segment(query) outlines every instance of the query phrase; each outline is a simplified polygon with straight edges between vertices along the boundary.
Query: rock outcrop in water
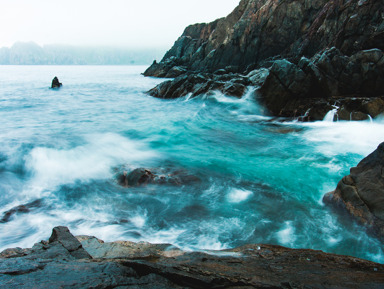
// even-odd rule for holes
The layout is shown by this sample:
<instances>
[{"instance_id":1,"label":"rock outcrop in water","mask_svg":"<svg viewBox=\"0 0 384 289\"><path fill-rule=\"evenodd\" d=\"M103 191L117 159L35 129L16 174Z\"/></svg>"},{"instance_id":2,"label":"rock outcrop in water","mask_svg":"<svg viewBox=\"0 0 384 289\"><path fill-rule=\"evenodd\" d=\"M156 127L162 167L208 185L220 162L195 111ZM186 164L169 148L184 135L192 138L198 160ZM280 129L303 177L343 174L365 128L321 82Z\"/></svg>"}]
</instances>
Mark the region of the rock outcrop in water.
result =
<instances>
[{"instance_id":1,"label":"rock outcrop in water","mask_svg":"<svg viewBox=\"0 0 384 289\"><path fill-rule=\"evenodd\" d=\"M129 172L125 170L122 172L117 173L117 181L119 185L126 187L135 187L149 185L184 185L193 183L200 182L199 178L182 169L158 168L137 168Z\"/></svg>"},{"instance_id":2,"label":"rock outcrop in water","mask_svg":"<svg viewBox=\"0 0 384 289\"><path fill-rule=\"evenodd\" d=\"M366 226L368 230L384 242L384 143L381 143L375 151L365 158L355 167L350 169L350 175L344 177L338 184L336 190L325 195L323 201L343 211L347 212L360 223Z\"/></svg>"},{"instance_id":3,"label":"rock outcrop in water","mask_svg":"<svg viewBox=\"0 0 384 289\"><path fill-rule=\"evenodd\" d=\"M43 203L41 199L39 199L32 202L22 205L17 206L5 212L4 212L3 216L0 220L0 223L5 223L10 221L14 215L21 214L29 213L33 209L41 207L42 203Z\"/></svg>"},{"instance_id":4,"label":"rock outcrop in water","mask_svg":"<svg viewBox=\"0 0 384 289\"><path fill-rule=\"evenodd\" d=\"M34 245L32 249L8 249L0 253L0 288L365 288L370 289L381 288L384 283L384 265L351 257L328 254L314 250L290 249L278 246L257 244L244 246L230 250L197 252L186 252L168 244L135 243L123 241L106 243L94 237L84 236L74 237L66 227L55 227L49 241L43 241Z\"/></svg>"},{"instance_id":5,"label":"rock outcrop in water","mask_svg":"<svg viewBox=\"0 0 384 289\"><path fill-rule=\"evenodd\" d=\"M53 89L57 89L61 87L62 86L62 82L61 84L56 76L55 76L52 81L51 88Z\"/></svg>"},{"instance_id":6,"label":"rock outcrop in water","mask_svg":"<svg viewBox=\"0 0 384 289\"><path fill-rule=\"evenodd\" d=\"M306 116L307 120L322 119L328 111L337 105L340 119L361 119L368 118L369 111L364 104L356 110L347 105L349 99L356 98L365 103L368 98L375 102L381 102L384 94L383 56L384 42L384 4L380 1L368 0L334 1L320 0L312 1L242 0L237 8L228 16L207 24L197 24L187 27L182 35L159 63L155 62L143 74L148 76L177 78L172 82L162 84L149 92L153 96L163 98L176 98L190 93L194 96L215 90L231 95L224 88L231 80L222 81L217 75L226 75L228 79L260 74L263 67L268 69L268 76L255 84L250 81L248 85L261 86L257 95L269 110L272 115L288 117ZM237 97L241 90L235 89ZM376 114L383 113L382 107ZM206 73L202 79L201 72Z\"/></svg>"}]
</instances>

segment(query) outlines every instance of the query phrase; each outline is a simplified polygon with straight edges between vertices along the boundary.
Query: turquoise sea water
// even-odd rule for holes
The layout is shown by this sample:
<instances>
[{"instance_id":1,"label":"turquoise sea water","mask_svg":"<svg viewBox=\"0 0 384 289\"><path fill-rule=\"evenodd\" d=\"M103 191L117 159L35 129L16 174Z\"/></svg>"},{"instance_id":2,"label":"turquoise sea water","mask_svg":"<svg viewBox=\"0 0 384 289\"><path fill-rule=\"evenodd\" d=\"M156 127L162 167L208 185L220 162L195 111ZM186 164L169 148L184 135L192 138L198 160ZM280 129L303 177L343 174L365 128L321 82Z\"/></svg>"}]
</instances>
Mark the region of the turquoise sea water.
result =
<instances>
[{"instance_id":1,"label":"turquoise sea water","mask_svg":"<svg viewBox=\"0 0 384 289\"><path fill-rule=\"evenodd\" d=\"M31 247L35 242L49 238L53 226L66 225L75 234L93 235L106 241L124 240L171 243L184 249L190 250L230 248L248 243L272 243L294 248L308 248L355 256L384 263L383 247L377 240L368 236L361 227L345 217L339 217L321 202L323 195L335 188L338 181L364 157L375 149L384 139L384 121L351 122L281 123L262 115L260 107L254 100L252 90L241 100L218 94L193 99L161 100L147 96L144 92L164 80L144 77L139 74L146 68L138 66L0 66L0 215L16 206L39 200L42 204L28 213L13 215L8 223L0 223L0 250L11 247ZM200 178L201 182L178 186L149 186L134 188L123 188L116 183L115 172L123 167L130 169L142 167L182 169ZM59 91L48 89L50 83L55 74L64 85Z\"/></svg>"}]
</instances>

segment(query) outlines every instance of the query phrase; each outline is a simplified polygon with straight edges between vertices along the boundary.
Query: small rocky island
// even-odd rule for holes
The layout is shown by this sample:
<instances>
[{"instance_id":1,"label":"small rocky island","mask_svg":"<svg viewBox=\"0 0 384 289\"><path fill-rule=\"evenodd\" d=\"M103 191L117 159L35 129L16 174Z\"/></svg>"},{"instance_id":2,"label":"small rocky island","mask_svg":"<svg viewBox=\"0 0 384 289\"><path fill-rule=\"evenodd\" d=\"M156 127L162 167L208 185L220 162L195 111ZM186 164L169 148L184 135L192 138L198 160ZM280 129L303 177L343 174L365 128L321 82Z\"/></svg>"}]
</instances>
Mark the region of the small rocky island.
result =
<instances>
[{"instance_id":1,"label":"small rocky island","mask_svg":"<svg viewBox=\"0 0 384 289\"><path fill-rule=\"evenodd\" d=\"M266 107L269 115L309 121L322 120L329 111L335 110L335 118L342 120L362 120L376 117L384 112L384 27L383 20L384 6L381 1L367 0L336 1L320 0L312 1L242 0L237 8L228 16L207 24L197 24L187 27L182 35L159 63L155 62L143 74L147 76L174 78L161 84L149 91L150 95L160 98L176 98L188 95L193 97L219 90L229 96L242 97L247 87L257 88L254 97Z\"/></svg>"},{"instance_id":2,"label":"small rocky island","mask_svg":"<svg viewBox=\"0 0 384 289\"><path fill-rule=\"evenodd\" d=\"M60 83L58 78L56 77L58 76L55 76L52 81L51 88L53 89L57 89L61 87L62 85L62 83Z\"/></svg>"}]
</instances>

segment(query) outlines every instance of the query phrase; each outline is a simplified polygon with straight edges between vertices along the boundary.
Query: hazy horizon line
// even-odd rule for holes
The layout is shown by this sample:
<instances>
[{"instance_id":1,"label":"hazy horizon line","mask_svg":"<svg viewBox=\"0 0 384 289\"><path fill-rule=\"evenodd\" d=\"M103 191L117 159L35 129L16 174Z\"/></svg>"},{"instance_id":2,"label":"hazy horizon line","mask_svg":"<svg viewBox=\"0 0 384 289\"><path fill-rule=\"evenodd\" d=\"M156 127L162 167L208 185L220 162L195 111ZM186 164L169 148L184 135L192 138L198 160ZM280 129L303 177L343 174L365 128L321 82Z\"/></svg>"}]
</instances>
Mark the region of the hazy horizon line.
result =
<instances>
[{"instance_id":1,"label":"hazy horizon line","mask_svg":"<svg viewBox=\"0 0 384 289\"><path fill-rule=\"evenodd\" d=\"M0 50L2 48L9 48L9 49L19 44L28 44L38 46L42 48L47 47L51 47L56 46L60 47L81 48L103 48L124 49L135 49L156 50L168 50L172 47L170 46L152 46L154 45L149 46L143 45L145 46L137 46L122 44L75 44L57 43L53 43L41 44L36 42L36 41L31 40L29 41L15 41L12 45L0 46Z\"/></svg>"},{"instance_id":2,"label":"hazy horizon line","mask_svg":"<svg viewBox=\"0 0 384 289\"><path fill-rule=\"evenodd\" d=\"M55 44L41 46L35 42L31 41L29 42L17 42L10 47L4 47L0 48L0 64L3 65L149 65L155 60L161 60L169 48L151 47L142 48L138 47L128 47L98 46L82 46Z\"/></svg>"}]
</instances>

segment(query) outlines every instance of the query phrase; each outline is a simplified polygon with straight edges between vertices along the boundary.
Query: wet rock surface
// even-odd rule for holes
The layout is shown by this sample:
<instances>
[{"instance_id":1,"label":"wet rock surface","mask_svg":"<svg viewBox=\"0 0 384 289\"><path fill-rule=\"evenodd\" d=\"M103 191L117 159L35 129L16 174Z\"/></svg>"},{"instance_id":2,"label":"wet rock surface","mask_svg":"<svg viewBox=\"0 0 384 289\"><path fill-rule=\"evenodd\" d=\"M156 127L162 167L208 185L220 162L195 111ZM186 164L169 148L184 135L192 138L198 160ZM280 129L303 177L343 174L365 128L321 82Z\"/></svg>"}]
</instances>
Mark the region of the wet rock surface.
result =
<instances>
[{"instance_id":1,"label":"wet rock surface","mask_svg":"<svg viewBox=\"0 0 384 289\"><path fill-rule=\"evenodd\" d=\"M159 98L172 99L186 96L190 93L190 97L195 97L201 95L211 94L215 92L220 92L227 95L241 98L246 91L247 86L251 84L251 82L247 77L237 74L223 72L226 74L210 74L206 73L184 74L172 80L167 81L160 84L148 92L149 95Z\"/></svg>"},{"instance_id":2,"label":"wet rock surface","mask_svg":"<svg viewBox=\"0 0 384 289\"><path fill-rule=\"evenodd\" d=\"M270 68L264 68L255 70L246 75L229 73L224 69L214 72L219 74L199 73L184 74L174 79L161 83L147 93L157 98L172 99L182 97L194 97L202 95L208 95L218 92L230 96L241 98L250 87L256 88L255 98L264 105L272 116L292 118L304 121L313 121L322 120L329 111L335 108L335 120L364 120L377 117L384 113L384 53L378 49L362 51L349 57L343 54L337 49L333 47L317 54L312 59L302 58L296 64L284 59L275 61Z\"/></svg>"},{"instance_id":3,"label":"wet rock surface","mask_svg":"<svg viewBox=\"0 0 384 289\"><path fill-rule=\"evenodd\" d=\"M290 117L297 112L292 110L292 103L300 103L302 107L300 112L314 109L315 103L318 107L323 102L325 107L333 105L338 107L341 120L351 120L350 113L366 114L364 118L355 116L352 120L368 119L368 114L375 117L384 112L382 105L382 98L384 94L384 56L382 50L376 49L361 51L349 57L343 54L337 49L333 47L315 55L312 59L302 58L297 65L286 60L281 60L274 62L265 81L261 86L260 93L263 102L273 115ZM318 120L317 117L311 120ZM354 102L354 107L350 104Z\"/></svg>"},{"instance_id":4,"label":"wet rock surface","mask_svg":"<svg viewBox=\"0 0 384 289\"><path fill-rule=\"evenodd\" d=\"M31 249L13 249L23 253L14 255L2 252L0 256L0 288L169 288L381 288L384 283L384 265L379 264L351 257L335 255L313 250L290 249L278 246L257 244L221 251L184 252L168 244L135 243L123 241L106 243L94 237L86 236L73 237L66 227L55 227L49 242L43 241L37 244ZM73 256L71 250L74 239L82 245L82 249L92 255Z\"/></svg>"},{"instance_id":5,"label":"wet rock surface","mask_svg":"<svg viewBox=\"0 0 384 289\"><path fill-rule=\"evenodd\" d=\"M197 24L187 27L182 35L159 63L155 62L143 74L147 76L176 78L163 83L148 92L153 97L171 99L187 96L193 97L218 91L230 96L242 97L248 86L260 88L255 96L269 111L272 116L293 118L305 121L323 120L327 112L337 107L338 120L363 120L376 117L384 112L383 105L377 103L384 98L384 27L383 23L384 5L375 0L329 1L324 0L310 1L270 1L242 0L232 13L226 17L207 24ZM375 108L363 104L354 109L343 103L355 98L362 102L370 97L376 104Z\"/></svg>"},{"instance_id":6,"label":"wet rock surface","mask_svg":"<svg viewBox=\"0 0 384 289\"><path fill-rule=\"evenodd\" d=\"M57 89L61 87L62 86L62 82L61 84L56 76L55 76L52 81L51 88L53 89Z\"/></svg>"},{"instance_id":7,"label":"wet rock surface","mask_svg":"<svg viewBox=\"0 0 384 289\"><path fill-rule=\"evenodd\" d=\"M347 212L356 220L363 225L372 233L384 242L384 143L381 143L375 151L365 158L355 167L350 169L350 175L344 177L338 184L336 190L328 193L324 196L323 201L328 204L343 212Z\"/></svg>"},{"instance_id":8,"label":"wet rock surface","mask_svg":"<svg viewBox=\"0 0 384 289\"><path fill-rule=\"evenodd\" d=\"M117 180L119 185L126 187L135 187L149 185L166 185L164 184L173 185L184 185L193 183L200 182L200 179L187 171L182 169L158 168L137 168L131 171L124 171L117 174Z\"/></svg>"}]
</instances>

